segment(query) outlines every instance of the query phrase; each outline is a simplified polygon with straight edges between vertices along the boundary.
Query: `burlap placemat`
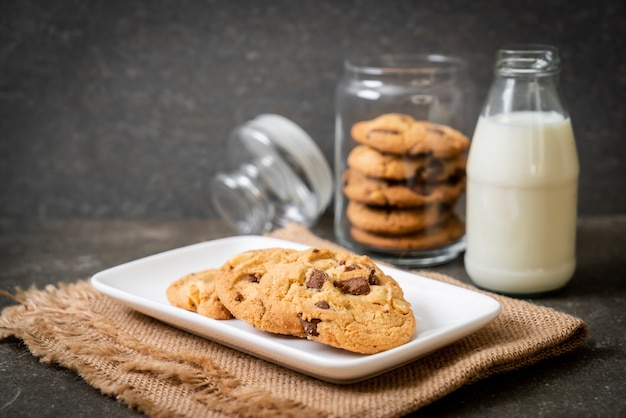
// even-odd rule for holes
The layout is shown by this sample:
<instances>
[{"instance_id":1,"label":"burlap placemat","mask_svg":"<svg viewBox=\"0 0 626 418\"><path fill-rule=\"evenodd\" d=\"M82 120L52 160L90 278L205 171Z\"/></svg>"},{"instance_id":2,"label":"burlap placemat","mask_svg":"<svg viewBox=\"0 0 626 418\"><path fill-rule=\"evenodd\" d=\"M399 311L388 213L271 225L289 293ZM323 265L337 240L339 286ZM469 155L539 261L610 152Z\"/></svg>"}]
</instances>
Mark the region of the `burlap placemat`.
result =
<instances>
[{"instance_id":1,"label":"burlap placemat","mask_svg":"<svg viewBox=\"0 0 626 418\"><path fill-rule=\"evenodd\" d=\"M45 362L54 362L75 371L94 387L140 411L154 417L212 417L235 416L273 417L284 416L301 418L311 416L354 417L396 417L416 410L462 386L494 374L512 370L570 351L582 342L587 334L587 326L582 320L560 312L519 300L493 295L502 305L502 311L496 320L481 330L426 357L375 378L346 386L326 383L255 358L169 326L138 313L99 293L86 280L75 283L17 292L15 296L21 304L5 308L0 317L0 338L15 336L23 340L33 354ZM295 224L271 235L316 246L334 246ZM434 279L465 287L470 287L442 274L420 272Z\"/></svg>"}]
</instances>

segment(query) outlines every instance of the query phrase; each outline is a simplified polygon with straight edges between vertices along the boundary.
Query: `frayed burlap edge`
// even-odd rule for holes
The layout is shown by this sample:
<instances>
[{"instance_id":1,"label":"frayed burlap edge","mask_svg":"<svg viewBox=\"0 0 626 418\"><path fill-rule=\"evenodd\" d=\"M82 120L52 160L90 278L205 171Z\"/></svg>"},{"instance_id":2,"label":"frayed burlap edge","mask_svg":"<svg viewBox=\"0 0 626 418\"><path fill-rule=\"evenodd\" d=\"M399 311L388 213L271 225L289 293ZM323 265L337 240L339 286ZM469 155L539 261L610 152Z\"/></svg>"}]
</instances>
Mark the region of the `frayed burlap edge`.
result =
<instances>
[{"instance_id":1,"label":"frayed burlap edge","mask_svg":"<svg viewBox=\"0 0 626 418\"><path fill-rule=\"evenodd\" d=\"M140 335L125 332L112 321L99 313L98 303L116 303L100 294L85 280L70 284L49 285L43 290L32 288L26 291L19 289L11 298L22 304L4 309L0 318L0 339L12 336L22 339L33 355L46 363L55 363L75 371L86 381L106 395L112 396L140 412L155 417L213 416L262 417L321 417L326 415L288 399L277 398L265 390L245 385L229 372L215 366L209 357L169 351L143 342ZM131 311L120 304L119 309L124 312L119 319L157 322ZM157 390L167 385L168 390ZM183 333L184 337L195 338ZM160 396L167 392L169 396Z\"/></svg>"}]
</instances>

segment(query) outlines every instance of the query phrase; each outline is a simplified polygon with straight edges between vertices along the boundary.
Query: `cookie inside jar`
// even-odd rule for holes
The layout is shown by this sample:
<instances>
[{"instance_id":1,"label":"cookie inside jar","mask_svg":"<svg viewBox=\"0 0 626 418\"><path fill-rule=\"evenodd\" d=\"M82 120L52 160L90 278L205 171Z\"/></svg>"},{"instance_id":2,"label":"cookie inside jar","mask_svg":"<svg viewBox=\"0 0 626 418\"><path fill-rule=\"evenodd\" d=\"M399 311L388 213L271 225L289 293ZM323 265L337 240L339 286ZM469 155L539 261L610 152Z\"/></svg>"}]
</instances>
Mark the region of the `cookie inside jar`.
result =
<instances>
[{"instance_id":1,"label":"cookie inside jar","mask_svg":"<svg viewBox=\"0 0 626 418\"><path fill-rule=\"evenodd\" d=\"M346 164L342 174L341 190L345 201L344 214L351 239L365 248L401 254L412 251L431 250L455 243L464 236L462 214L457 208L466 188L465 166L469 140L464 134L449 126L416 119L406 114L391 113L354 123L350 129L351 139L355 145L346 156Z\"/></svg>"}]
</instances>

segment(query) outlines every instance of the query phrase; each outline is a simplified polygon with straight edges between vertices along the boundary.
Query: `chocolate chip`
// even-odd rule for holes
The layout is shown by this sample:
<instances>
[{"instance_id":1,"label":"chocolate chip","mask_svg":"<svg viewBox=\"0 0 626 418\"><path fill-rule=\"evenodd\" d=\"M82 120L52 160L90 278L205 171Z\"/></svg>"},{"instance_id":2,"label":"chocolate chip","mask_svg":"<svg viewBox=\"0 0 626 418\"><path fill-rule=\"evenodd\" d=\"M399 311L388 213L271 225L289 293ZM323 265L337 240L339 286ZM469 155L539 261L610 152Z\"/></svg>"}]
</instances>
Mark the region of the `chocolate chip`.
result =
<instances>
[{"instance_id":1,"label":"chocolate chip","mask_svg":"<svg viewBox=\"0 0 626 418\"><path fill-rule=\"evenodd\" d=\"M345 265L345 267L344 271L351 271L362 268L361 267L361 266L356 264L353 264L349 265Z\"/></svg>"},{"instance_id":2,"label":"chocolate chip","mask_svg":"<svg viewBox=\"0 0 626 418\"><path fill-rule=\"evenodd\" d=\"M248 273L247 277L246 275L246 279L248 282L255 283L259 283L262 277L262 274L257 272L258 273Z\"/></svg>"},{"instance_id":3,"label":"chocolate chip","mask_svg":"<svg viewBox=\"0 0 626 418\"><path fill-rule=\"evenodd\" d=\"M237 293L235 297L235 301L240 302L243 300L243 295L242 295L239 293Z\"/></svg>"},{"instance_id":4,"label":"chocolate chip","mask_svg":"<svg viewBox=\"0 0 626 418\"><path fill-rule=\"evenodd\" d=\"M321 251L317 248L316 248L312 249L313 254L314 253L317 253Z\"/></svg>"},{"instance_id":5,"label":"chocolate chip","mask_svg":"<svg viewBox=\"0 0 626 418\"><path fill-rule=\"evenodd\" d=\"M329 303L326 301L322 300L315 303L315 306L321 309L329 309L330 307Z\"/></svg>"},{"instance_id":6,"label":"chocolate chip","mask_svg":"<svg viewBox=\"0 0 626 418\"><path fill-rule=\"evenodd\" d=\"M424 174L425 175L424 179L432 179L436 178L441 175L444 171L444 166L442 162L438 159L430 159L426 167Z\"/></svg>"},{"instance_id":7,"label":"chocolate chip","mask_svg":"<svg viewBox=\"0 0 626 418\"><path fill-rule=\"evenodd\" d=\"M350 279L335 281L334 286L338 288L345 293L349 293L355 295L364 295L369 294L370 290L369 279L365 277L355 277Z\"/></svg>"},{"instance_id":8,"label":"chocolate chip","mask_svg":"<svg viewBox=\"0 0 626 418\"><path fill-rule=\"evenodd\" d=\"M314 336L318 336L319 334L317 331L317 325L322 321L319 319L312 319L308 321L302 318L302 314L298 314L298 318L303 328L306 335Z\"/></svg>"},{"instance_id":9,"label":"chocolate chip","mask_svg":"<svg viewBox=\"0 0 626 418\"><path fill-rule=\"evenodd\" d=\"M313 289L321 289L325 280L329 277L324 271L318 269L314 269L310 271L309 276L306 282L306 287Z\"/></svg>"},{"instance_id":10,"label":"chocolate chip","mask_svg":"<svg viewBox=\"0 0 626 418\"><path fill-rule=\"evenodd\" d=\"M370 273L368 277L368 283L371 285L378 285L379 283L378 277L376 275L376 270L372 268L371 270L370 268Z\"/></svg>"}]
</instances>

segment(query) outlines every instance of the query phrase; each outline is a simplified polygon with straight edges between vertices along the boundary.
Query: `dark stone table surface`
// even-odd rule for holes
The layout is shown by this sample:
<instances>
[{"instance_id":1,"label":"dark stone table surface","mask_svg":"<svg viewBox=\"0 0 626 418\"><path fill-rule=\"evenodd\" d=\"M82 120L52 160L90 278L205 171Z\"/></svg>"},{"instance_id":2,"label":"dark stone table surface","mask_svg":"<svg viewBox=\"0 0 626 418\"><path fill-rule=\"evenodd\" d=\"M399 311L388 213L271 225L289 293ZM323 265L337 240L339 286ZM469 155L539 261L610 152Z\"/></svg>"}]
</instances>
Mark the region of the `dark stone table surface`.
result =
<instances>
[{"instance_id":1,"label":"dark stone table surface","mask_svg":"<svg viewBox=\"0 0 626 418\"><path fill-rule=\"evenodd\" d=\"M462 388L417 412L413 416L470 417L569 417L580 416L617 417L626 415L626 335L624 331L626 316L626 216L613 216L581 218L578 225L577 271L570 284L559 293L532 301L578 316L586 321L590 329L589 337L580 347L569 353L514 372L495 376ZM218 220L149 221L141 220L61 220L22 224L4 220L0 224L0 289L10 290L17 286L25 288L86 278L105 268L162 251L194 243L232 235ZM91 387L73 372L57 366L40 363L18 339L0 341L0 416L126 417L139 415ZM465 281L469 281L460 258L451 263L431 269ZM332 239L331 220L327 216L313 229L319 236ZM0 309L11 304L10 300L0 297Z\"/></svg>"}]
</instances>

